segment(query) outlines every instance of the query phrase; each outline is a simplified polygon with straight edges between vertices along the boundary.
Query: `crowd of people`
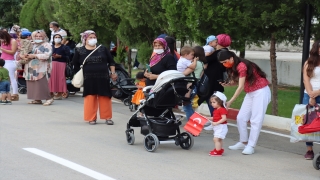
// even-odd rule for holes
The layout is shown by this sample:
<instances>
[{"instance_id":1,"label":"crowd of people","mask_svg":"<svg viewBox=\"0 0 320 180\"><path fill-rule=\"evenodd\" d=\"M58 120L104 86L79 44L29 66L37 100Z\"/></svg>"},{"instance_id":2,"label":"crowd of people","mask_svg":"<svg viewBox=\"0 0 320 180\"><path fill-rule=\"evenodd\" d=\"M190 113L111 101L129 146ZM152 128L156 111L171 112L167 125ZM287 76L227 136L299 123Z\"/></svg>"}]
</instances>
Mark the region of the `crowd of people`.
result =
<instances>
[{"instance_id":1,"label":"crowd of people","mask_svg":"<svg viewBox=\"0 0 320 180\"><path fill-rule=\"evenodd\" d=\"M204 130L214 130L214 135L213 141L216 148L209 152L209 156L222 156L224 151L222 142L228 131L227 125L228 109L243 90L246 94L237 117L237 125L240 137L237 144L227 147L232 150L242 150L242 154L249 155L254 153L268 105L271 100L271 95L268 81L265 74L258 65L246 59L238 57L235 53L229 50L232 42L231 37L227 34L211 35L207 37L205 46L183 47L177 54L175 38L162 34L153 41L153 50L146 70L137 74L138 84L137 82L138 91L134 96L132 102L137 105L144 96L141 90L146 86L154 85L159 75L163 72L169 70L177 70L185 75L199 79L205 75L209 78L208 95L198 95L196 87L187 86L188 91L186 95L191 100L182 102L188 120L196 110L195 108L206 101L211 114L208 118L211 122L206 126ZM97 44L97 37L94 31L88 30L81 34L81 47L75 49L75 43L71 40L68 32L60 28L58 22L51 22L49 26L51 33L50 40L42 29L31 32L16 25L11 28L9 33L4 28L0 32L1 49L0 68L0 93L2 93L0 104L9 105L19 100L16 72L17 68L23 68L23 77L26 81L27 87L27 98L31 100L28 104L41 104L48 107L56 100L61 100L67 89L65 71L67 63L72 63L75 71L83 70L84 80L83 86L84 108L84 120L92 125L96 124L98 108L100 115L100 119L104 119L107 125L113 125L112 116L112 93L109 85L110 79L114 80L118 78L115 69L115 63L109 49L102 45ZM305 88L303 103L313 105L320 102L320 41L315 41L310 52L310 56L303 68L303 77ZM227 98L223 93L226 86L238 86L232 97ZM306 159L313 159L312 142L307 142L307 148ZM251 127L250 133L248 136L247 123L250 119ZM9 92L12 87L12 93Z\"/></svg>"}]
</instances>

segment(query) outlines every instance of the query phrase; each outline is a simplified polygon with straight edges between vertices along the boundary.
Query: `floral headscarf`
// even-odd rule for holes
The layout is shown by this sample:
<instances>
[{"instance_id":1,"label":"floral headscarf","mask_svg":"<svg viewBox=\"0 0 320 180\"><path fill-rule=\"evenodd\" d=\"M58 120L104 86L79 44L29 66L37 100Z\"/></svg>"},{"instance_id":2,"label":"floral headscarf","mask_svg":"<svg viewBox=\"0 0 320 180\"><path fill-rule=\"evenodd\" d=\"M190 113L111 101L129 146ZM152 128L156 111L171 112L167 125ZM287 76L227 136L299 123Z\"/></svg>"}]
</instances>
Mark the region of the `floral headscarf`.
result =
<instances>
[{"instance_id":1,"label":"floral headscarf","mask_svg":"<svg viewBox=\"0 0 320 180\"><path fill-rule=\"evenodd\" d=\"M150 62L150 67L154 66L155 65L165 56L169 53L170 53L170 49L168 48L166 40L162 38L158 38L154 40L153 44L156 43L160 43L164 48L164 52L160 54L156 54L151 57Z\"/></svg>"},{"instance_id":2,"label":"floral headscarf","mask_svg":"<svg viewBox=\"0 0 320 180\"><path fill-rule=\"evenodd\" d=\"M83 47L85 45L86 39L87 39L89 35L94 34L95 34L95 32L91 30L88 30L80 34L81 36L81 40Z\"/></svg>"}]
</instances>

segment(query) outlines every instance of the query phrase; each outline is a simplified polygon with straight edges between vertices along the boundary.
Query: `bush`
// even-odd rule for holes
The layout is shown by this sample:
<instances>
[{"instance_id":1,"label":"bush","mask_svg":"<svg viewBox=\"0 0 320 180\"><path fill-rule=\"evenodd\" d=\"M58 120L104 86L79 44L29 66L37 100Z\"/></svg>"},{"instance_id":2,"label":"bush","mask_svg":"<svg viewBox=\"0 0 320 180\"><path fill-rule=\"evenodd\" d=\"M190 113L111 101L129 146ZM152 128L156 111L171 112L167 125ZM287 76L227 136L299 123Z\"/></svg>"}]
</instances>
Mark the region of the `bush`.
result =
<instances>
[{"instance_id":1,"label":"bush","mask_svg":"<svg viewBox=\"0 0 320 180\"><path fill-rule=\"evenodd\" d=\"M147 64L149 64L149 62L153 49L151 45L147 42L145 42L141 43L138 47L138 55L137 57L138 61L144 65Z\"/></svg>"}]
</instances>

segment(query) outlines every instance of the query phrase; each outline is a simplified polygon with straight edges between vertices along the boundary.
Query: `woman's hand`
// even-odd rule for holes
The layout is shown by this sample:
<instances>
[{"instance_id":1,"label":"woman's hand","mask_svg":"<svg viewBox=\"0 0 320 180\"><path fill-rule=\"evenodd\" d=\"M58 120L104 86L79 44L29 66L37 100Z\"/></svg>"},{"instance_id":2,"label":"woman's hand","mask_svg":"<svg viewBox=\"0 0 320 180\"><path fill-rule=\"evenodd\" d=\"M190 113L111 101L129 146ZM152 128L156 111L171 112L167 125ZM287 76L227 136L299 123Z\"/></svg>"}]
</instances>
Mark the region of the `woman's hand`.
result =
<instances>
[{"instance_id":1,"label":"woman's hand","mask_svg":"<svg viewBox=\"0 0 320 180\"><path fill-rule=\"evenodd\" d=\"M52 54L52 57L55 59L61 58L63 56L56 54Z\"/></svg>"},{"instance_id":2,"label":"woman's hand","mask_svg":"<svg viewBox=\"0 0 320 180\"><path fill-rule=\"evenodd\" d=\"M220 123L214 122L212 122L212 125L215 126L219 124Z\"/></svg>"},{"instance_id":3,"label":"woman's hand","mask_svg":"<svg viewBox=\"0 0 320 180\"><path fill-rule=\"evenodd\" d=\"M226 101L226 107L227 105L226 109L229 109L232 103L232 101L228 101L227 103Z\"/></svg>"},{"instance_id":4,"label":"woman's hand","mask_svg":"<svg viewBox=\"0 0 320 180\"><path fill-rule=\"evenodd\" d=\"M117 74L115 73L113 74L111 74L111 79L114 81L118 80L117 79Z\"/></svg>"},{"instance_id":5,"label":"woman's hand","mask_svg":"<svg viewBox=\"0 0 320 180\"><path fill-rule=\"evenodd\" d=\"M315 97L320 96L320 90L314 90L316 91L312 91L308 94L310 97L311 98L317 98Z\"/></svg>"},{"instance_id":6,"label":"woman's hand","mask_svg":"<svg viewBox=\"0 0 320 180\"><path fill-rule=\"evenodd\" d=\"M27 58L31 60L31 59L35 59L36 57L36 55L34 54L27 54L26 57Z\"/></svg>"},{"instance_id":7,"label":"woman's hand","mask_svg":"<svg viewBox=\"0 0 320 180\"><path fill-rule=\"evenodd\" d=\"M315 98L310 98L309 100L309 104L312 106L313 106L317 103L316 102Z\"/></svg>"}]
</instances>

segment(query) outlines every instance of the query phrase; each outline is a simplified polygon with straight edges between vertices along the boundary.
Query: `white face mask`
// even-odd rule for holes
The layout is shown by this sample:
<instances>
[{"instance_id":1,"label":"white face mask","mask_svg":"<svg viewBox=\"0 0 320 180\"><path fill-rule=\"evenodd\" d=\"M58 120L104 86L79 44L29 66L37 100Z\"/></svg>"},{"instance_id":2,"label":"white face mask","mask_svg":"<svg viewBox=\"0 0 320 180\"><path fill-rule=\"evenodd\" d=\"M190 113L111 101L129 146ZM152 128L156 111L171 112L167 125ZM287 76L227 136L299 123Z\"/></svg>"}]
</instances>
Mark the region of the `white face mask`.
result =
<instances>
[{"instance_id":1,"label":"white face mask","mask_svg":"<svg viewBox=\"0 0 320 180\"><path fill-rule=\"evenodd\" d=\"M59 44L60 42L61 44L61 38L56 38L55 37L54 42Z\"/></svg>"},{"instance_id":2,"label":"white face mask","mask_svg":"<svg viewBox=\"0 0 320 180\"><path fill-rule=\"evenodd\" d=\"M54 29L52 28L50 28L50 31L54 31Z\"/></svg>"},{"instance_id":3,"label":"white face mask","mask_svg":"<svg viewBox=\"0 0 320 180\"><path fill-rule=\"evenodd\" d=\"M35 43L42 43L44 41L42 40L34 40Z\"/></svg>"},{"instance_id":4,"label":"white face mask","mask_svg":"<svg viewBox=\"0 0 320 180\"><path fill-rule=\"evenodd\" d=\"M153 51L157 54L162 54L164 51L164 49L154 49Z\"/></svg>"},{"instance_id":5,"label":"white face mask","mask_svg":"<svg viewBox=\"0 0 320 180\"><path fill-rule=\"evenodd\" d=\"M89 41L88 39L88 44L91 46L95 46L97 43L97 39L90 39Z\"/></svg>"}]
</instances>

